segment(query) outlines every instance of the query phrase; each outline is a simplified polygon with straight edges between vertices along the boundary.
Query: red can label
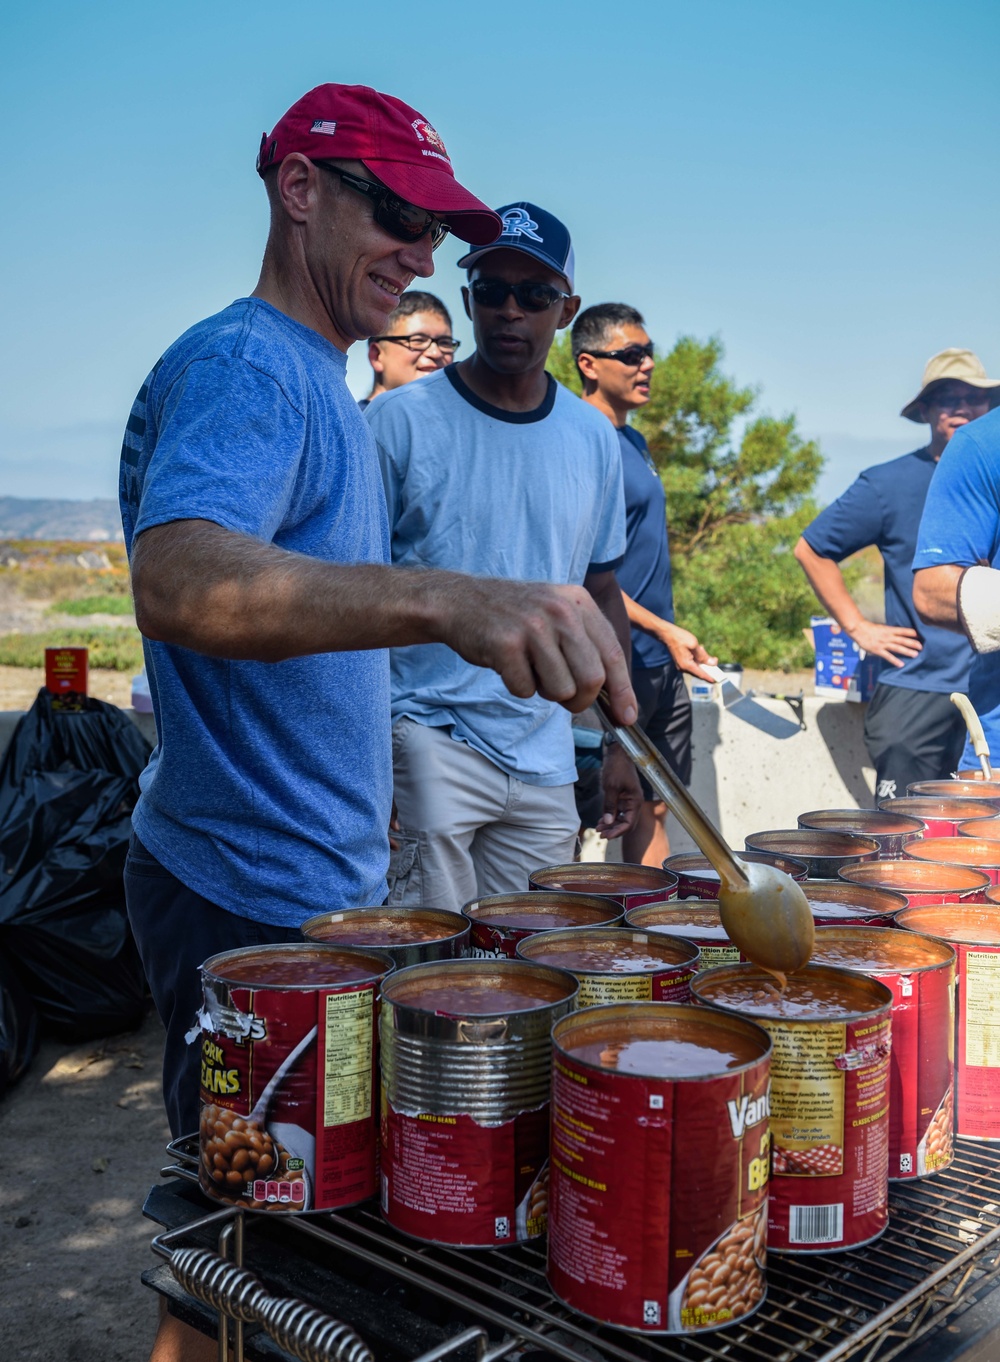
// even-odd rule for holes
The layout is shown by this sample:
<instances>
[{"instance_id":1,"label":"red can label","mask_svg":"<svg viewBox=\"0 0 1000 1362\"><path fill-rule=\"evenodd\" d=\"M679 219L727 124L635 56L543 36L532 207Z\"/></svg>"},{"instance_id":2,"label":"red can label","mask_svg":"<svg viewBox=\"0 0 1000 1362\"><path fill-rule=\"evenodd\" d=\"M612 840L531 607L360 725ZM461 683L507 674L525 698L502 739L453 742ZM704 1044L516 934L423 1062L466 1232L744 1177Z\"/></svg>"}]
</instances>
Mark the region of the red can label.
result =
<instances>
[{"instance_id":1,"label":"red can label","mask_svg":"<svg viewBox=\"0 0 1000 1362\"><path fill-rule=\"evenodd\" d=\"M88 690L88 647L51 647L45 649L45 669L46 689L57 696L68 693L86 694Z\"/></svg>"},{"instance_id":2,"label":"red can label","mask_svg":"<svg viewBox=\"0 0 1000 1362\"><path fill-rule=\"evenodd\" d=\"M470 953L473 957L504 958L516 958L517 946L519 942L537 933L537 929L493 926L484 921L473 918L471 923L470 942Z\"/></svg>"},{"instance_id":3,"label":"red can label","mask_svg":"<svg viewBox=\"0 0 1000 1362\"><path fill-rule=\"evenodd\" d=\"M891 1025L888 1005L883 1013L854 1022L823 1021L788 1024L768 1018L755 1018L771 1035L774 1046L771 1064L772 1098L771 1130L773 1146L768 1242L776 1250L815 1252L854 1247L877 1237L888 1225L890 1041Z\"/></svg>"},{"instance_id":4,"label":"red can label","mask_svg":"<svg viewBox=\"0 0 1000 1362\"><path fill-rule=\"evenodd\" d=\"M227 1006L213 1006L201 1040L200 1184L214 1198L255 1210L326 1210L353 1204L376 1194L375 1061L375 984L369 982L339 990L274 990L231 987Z\"/></svg>"},{"instance_id":5,"label":"red can label","mask_svg":"<svg viewBox=\"0 0 1000 1362\"><path fill-rule=\"evenodd\" d=\"M489 1248L535 1238L545 1233L548 1204L548 1103L498 1125L482 1125L466 1114L398 1113L383 1095L381 1178L383 1214L392 1226L423 1240L456 1246Z\"/></svg>"},{"instance_id":6,"label":"red can label","mask_svg":"<svg viewBox=\"0 0 1000 1362\"><path fill-rule=\"evenodd\" d=\"M973 946L952 941L958 955L957 1016L957 1094L956 1131L958 1135L983 1140L1000 1140L1000 950L984 944Z\"/></svg>"},{"instance_id":7,"label":"red can label","mask_svg":"<svg viewBox=\"0 0 1000 1362\"><path fill-rule=\"evenodd\" d=\"M769 1133L768 1059L737 1073L689 1083L595 1070L561 1053L554 1059L548 1280L558 1297L588 1316L624 1328L661 1333L690 1333L718 1327L750 1314L764 1300Z\"/></svg>"}]
</instances>

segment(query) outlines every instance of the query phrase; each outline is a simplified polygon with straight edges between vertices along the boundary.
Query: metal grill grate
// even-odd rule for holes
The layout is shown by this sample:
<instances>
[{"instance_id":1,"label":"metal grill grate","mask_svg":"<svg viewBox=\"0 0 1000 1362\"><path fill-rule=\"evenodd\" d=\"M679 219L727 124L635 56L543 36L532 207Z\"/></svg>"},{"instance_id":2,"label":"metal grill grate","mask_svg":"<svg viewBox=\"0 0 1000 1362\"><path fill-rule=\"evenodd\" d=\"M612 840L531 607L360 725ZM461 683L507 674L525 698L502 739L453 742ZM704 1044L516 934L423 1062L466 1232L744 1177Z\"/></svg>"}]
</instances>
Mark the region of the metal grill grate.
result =
<instances>
[{"instance_id":1,"label":"metal grill grate","mask_svg":"<svg viewBox=\"0 0 1000 1362\"><path fill-rule=\"evenodd\" d=\"M744 1324L689 1338L637 1336L587 1320L556 1300L545 1282L545 1249L533 1244L475 1254L415 1243L390 1229L370 1204L345 1212L295 1217L251 1216L246 1223L252 1236L278 1232L287 1250L297 1239L324 1246L324 1261L364 1263L412 1289L410 1299L442 1302L466 1320L484 1324L495 1339L512 1338L569 1362L656 1362L675 1358L699 1362L836 1362L853 1357L868 1362L888 1362L969 1305L1000 1278L1000 1147L959 1139L954 1167L930 1180L892 1185L890 1197L890 1228L879 1241L848 1254L770 1256L767 1299L760 1311ZM163 1172L196 1181L196 1141L187 1139L167 1147L177 1162Z\"/></svg>"}]
</instances>

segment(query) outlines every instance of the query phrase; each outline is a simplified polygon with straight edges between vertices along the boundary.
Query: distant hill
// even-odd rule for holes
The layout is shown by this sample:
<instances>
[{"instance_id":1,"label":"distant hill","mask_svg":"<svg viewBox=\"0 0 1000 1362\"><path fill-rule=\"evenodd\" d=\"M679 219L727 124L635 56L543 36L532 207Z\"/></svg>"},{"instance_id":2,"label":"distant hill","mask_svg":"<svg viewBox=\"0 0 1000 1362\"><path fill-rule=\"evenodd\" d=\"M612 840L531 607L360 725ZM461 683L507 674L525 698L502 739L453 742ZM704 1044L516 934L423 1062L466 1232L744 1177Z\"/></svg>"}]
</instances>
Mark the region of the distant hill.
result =
<instances>
[{"instance_id":1,"label":"distant hill","mask_svg":"<svg viewBox=\"0 0 1000 1362\"><path fill-rule=\"evenodd\" d=\"M27 498L0 496L0 540L17 540L24 539L89 541L94 542L121 541L123 537L118 502L111 499L82 500Z\"/></svg>"}]
</instances>

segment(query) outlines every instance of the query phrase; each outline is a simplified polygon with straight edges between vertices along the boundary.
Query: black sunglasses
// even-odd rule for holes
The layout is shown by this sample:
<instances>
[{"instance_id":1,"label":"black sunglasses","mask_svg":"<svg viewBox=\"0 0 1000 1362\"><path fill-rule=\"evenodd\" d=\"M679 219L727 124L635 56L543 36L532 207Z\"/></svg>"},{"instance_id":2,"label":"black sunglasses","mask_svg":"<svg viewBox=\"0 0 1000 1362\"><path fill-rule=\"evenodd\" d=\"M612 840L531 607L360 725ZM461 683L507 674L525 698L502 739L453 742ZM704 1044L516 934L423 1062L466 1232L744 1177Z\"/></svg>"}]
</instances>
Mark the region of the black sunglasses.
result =
<instances>
[{"instance_id":1,"label":"black sunglasses","mask_svg":"<svg viewBox=\"0 0 1000 1362\"><path fill-rule=\"evenodd\" d=\"M375 222L391 235L410 245L430 233L432 250L436 250L450 231L450 227L431 212L413 205L380 183L363 179L324 161L314 161L317 166L337 176L347 185L373 202L373 214Z\"/></svg>"},{"instance_id":2,"label":"black sunglasses","mask_svg":"<svg viewBox=\"0 0 1000 1362\"><path fill-rule=\"evenodd\" d=\"M654 358L654 346L651 341L644 345L633 344L621 349L609 351L592 350L583 352L588 354L593 358L611 359L630 367L638 367L647 358Z\"/></svg>"},{"instance_id":3,"label":"black sunglasses","mask_svg":"<svg viewBox=\"0 0 1000 1362\"><path fill-rule=\"evenodd\" d=\"M434 345L444 354L453 354L459 347L460 341L452 336L430 337L423 333L414 333L407 335L384 335L371 337L370 342L390 342L402 345L414 352L426 352Z\"/></svg>"},{"instance_id":4,"label":"black sunglasses","mask_svg":"<svg viewBox=\"0 0 1000 1362\"><path fill-rule=\"evenodd\" d=\"M493 309L500 308L512 293L518 305L525 310L539 312L546 310L559 299L568 299L570 295L547 284L527 282L511 284L501 280L479 279L470 284L470 294L477 304Z\"/></svg>"}]
</instances>

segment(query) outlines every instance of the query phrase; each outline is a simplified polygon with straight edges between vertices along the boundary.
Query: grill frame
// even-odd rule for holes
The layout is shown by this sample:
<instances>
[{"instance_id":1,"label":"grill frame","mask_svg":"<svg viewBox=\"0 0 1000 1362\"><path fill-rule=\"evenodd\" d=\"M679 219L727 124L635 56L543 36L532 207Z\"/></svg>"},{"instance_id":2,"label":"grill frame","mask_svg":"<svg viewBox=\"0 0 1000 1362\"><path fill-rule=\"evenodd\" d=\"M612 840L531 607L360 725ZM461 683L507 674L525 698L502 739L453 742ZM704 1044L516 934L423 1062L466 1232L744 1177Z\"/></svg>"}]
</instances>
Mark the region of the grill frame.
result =
<instances>
[{"instance_id":1,"label":"grill frame","mask_svg":"<svg viewBox=\"0 0 1000 1362\"><path fill-rule=\"evenodd\" d=\"M945 1325L1000 1285L1000 1146L959 1138L953 1167L926 1179L890 1184L890 1226L878 1240L851 1252L769 1256L768 1295L761 1309L744 1323L688 1337L631 1334L582 1317L554 1297L544 1279L544 1242L482 1251L463 1251L415 1242L390 1229L371 1202L343 1211L296 1216L243 1215L246 1240L255 1241L276 1228L286 1251L299 1240L307 1253L319 1247L332 1265L348 1262L380 1270L419 1298L433 1299L436 1317L444 1304L455 1312L454 1337L432 1353L442 1357L469 1343L470 1325L479 1327L494 1343L487 1356L498 1357L514 1348L538 1348L563 1362L843 1362L892 1362L935 1331L942 1331L942 1361L955 1355L956 1338L947 1339ZM188 1136L167 1146L172 1162L162 1174L197 1184L197 1137ZM168 1256L162 1241L183 1239L184 1224L154 1241L154 1249ZM313 1302L340 1315L337 1299ZM204 1214L192 1201L188 1222Z\"/></svg>"}]
</instances>

